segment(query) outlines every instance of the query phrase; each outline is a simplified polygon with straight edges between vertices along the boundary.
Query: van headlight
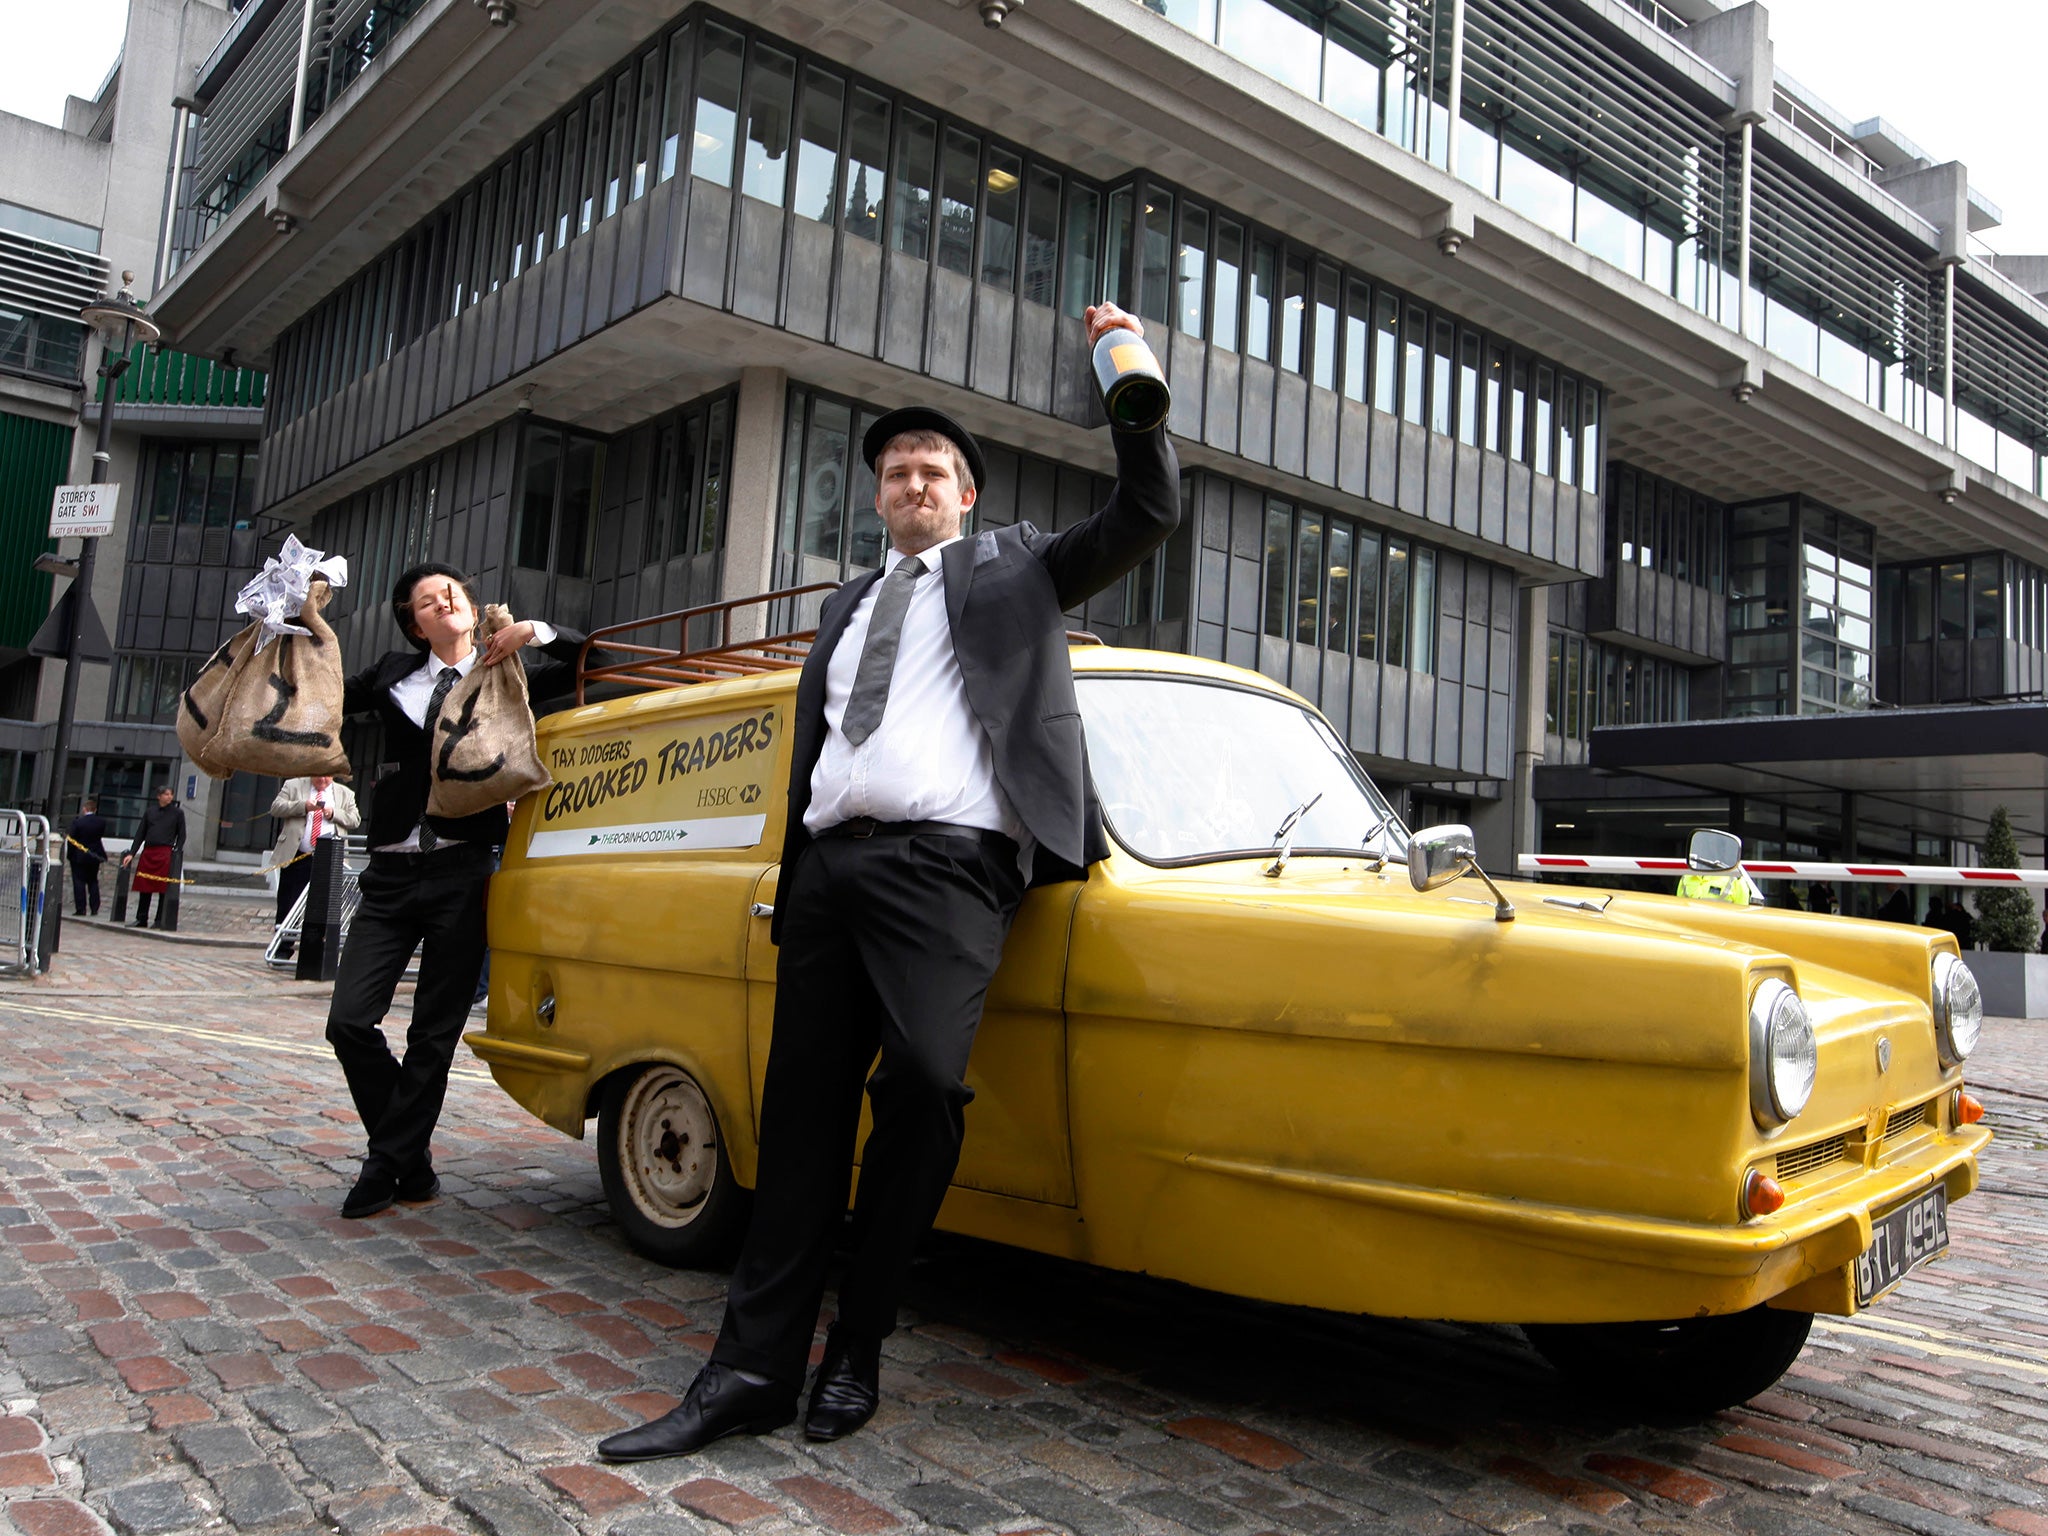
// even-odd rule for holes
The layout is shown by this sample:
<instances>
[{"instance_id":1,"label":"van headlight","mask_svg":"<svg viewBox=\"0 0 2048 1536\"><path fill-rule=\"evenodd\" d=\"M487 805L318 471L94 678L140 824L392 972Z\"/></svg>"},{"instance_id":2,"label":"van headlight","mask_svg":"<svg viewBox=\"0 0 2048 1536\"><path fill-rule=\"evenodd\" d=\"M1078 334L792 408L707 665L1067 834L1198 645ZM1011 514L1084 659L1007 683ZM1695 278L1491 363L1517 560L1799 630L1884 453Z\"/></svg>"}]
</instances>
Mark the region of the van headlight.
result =
<instances>
[{"instance_id":1,"label":"van headlight","mask_svg":"<svg viewBox=\"0 0 2048 1536\"><path fill-rule=\"evenodd\" d=\"M1809 1102L1817 1074L1817 1043L1807 1011L1793 987L1775 978L1764 981L1754 994L1750 1012L1750 1082L1753 1117L1766 1131L1781 1127L1798 1115Z\"/></svg>"},{"instance_id":2,"label":"van headlight","mask_svg":"<svg viewBox=\"0 0 2048 1536\"><path fill-rule=\"evenodd\" d=\"M1979 1041L1983 1017L1983 1006L1980 988L1968 966L1956 956L1944 952L1936 955L1933 964L1932 1004L1939 1057L1944 1066L1957 1066L1970 1055Z\"/></svg>"}]
</instances>

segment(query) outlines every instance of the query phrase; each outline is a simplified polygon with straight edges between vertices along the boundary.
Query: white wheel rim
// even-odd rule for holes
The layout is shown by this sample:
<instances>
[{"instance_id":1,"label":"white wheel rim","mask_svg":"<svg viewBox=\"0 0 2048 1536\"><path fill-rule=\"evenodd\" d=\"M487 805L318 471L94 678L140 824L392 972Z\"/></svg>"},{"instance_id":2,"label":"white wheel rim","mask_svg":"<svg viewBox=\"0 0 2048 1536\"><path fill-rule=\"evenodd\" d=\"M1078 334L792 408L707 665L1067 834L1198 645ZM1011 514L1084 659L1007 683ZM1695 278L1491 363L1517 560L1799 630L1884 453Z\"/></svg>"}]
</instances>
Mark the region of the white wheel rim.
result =
<instances>
[{"instance_id":1,"label":"white wheel rim","mask_svg":"<svg viewBox=\"0 0 2048 1536\"><path fill-rule=\"evenodd\" d=\"M643 1071L626 1095L617 1132L620 1164L632 1202L643 1216L671 1230L686 1227L701 1216L715 1180L721 1154L715 1117L701 1091L688 1075L675 1067L656 1066Z\"/></svg>"}]
</instances>

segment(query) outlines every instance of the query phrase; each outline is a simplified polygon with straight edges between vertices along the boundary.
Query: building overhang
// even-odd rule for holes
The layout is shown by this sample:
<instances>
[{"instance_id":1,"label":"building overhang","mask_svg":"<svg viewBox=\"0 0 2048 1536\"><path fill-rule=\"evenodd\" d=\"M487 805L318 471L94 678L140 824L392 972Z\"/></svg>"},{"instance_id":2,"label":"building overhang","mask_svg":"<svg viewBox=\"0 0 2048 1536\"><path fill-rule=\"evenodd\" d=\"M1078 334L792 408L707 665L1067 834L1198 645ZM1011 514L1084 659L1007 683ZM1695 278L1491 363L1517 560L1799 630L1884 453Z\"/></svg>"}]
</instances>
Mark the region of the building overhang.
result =
<instances>
[{"instance_id":1,"label":"building overhang","mask_svg":"<svg viewBox=\"0 0 2048 1536\"><path fill-rule=\"evenodd\" d=\"M1845 793L1858 796L1858 818L1912 826L1918 832L1980 842L1994 808L2004 805L2023 844L2039 845L2048 826L2048 702L2024 702L1598 728L1590 733L1588 765L1596 774L1635 775L1708 793L1753 796L1781 803L1833 809Z\"/></svg>"}]
</instances>

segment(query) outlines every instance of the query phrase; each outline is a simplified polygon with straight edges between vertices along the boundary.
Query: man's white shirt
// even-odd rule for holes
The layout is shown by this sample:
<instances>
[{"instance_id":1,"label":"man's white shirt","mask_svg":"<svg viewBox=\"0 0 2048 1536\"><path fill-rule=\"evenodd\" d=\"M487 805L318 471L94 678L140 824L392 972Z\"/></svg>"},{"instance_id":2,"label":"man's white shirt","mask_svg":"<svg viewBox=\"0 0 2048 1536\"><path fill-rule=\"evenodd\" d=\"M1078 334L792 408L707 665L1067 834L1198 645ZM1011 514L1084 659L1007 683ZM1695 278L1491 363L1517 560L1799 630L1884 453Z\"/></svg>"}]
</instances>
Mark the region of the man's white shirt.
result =
<instances>
[{"instance_id":1,"label":"man's white shirt","mask_svg":"<svg viewBox=\"0 0 2048 1536\"><path fill-rule=\"evenodd\" d=\"M474 646L456 663L443 663L428 650L419 668L402 677L389 687L390 698L414 725L425 730L427 710L440 675L446 666L453 665L460 677L466 677L481 661L481 646ZM417 824L402 842L378 846L376 852L419 852L419 829ZM536 620L532 622L534 644L544 645L552 643L558 634L550 624ZM448 845L459 840L441 836L438 845ZM516 664L516 655L502 664Z\"/></svg>"},{"instance_id":2,"label":"man's white shirt","mask_svg":"<svg viewBox=\"0 0 2048 1536\"><path fill-rule=\"evenodd\" d=\"M848 743L842 724L866 641L881 579L871 584L857 605L828 662L824 714L828 732L811 777L811 800L803 822L813 834L859 816L883 822L930 821L998 831L1018 842L1023 870L1030 869L1032 840L995 779L991 741L969 705L950 629L940 555L956 536L919 554L926 572L916 579L903 622L884 717L858 748ZM884 575L907 557L891 548Z\"/></svg>"}]
</instances>

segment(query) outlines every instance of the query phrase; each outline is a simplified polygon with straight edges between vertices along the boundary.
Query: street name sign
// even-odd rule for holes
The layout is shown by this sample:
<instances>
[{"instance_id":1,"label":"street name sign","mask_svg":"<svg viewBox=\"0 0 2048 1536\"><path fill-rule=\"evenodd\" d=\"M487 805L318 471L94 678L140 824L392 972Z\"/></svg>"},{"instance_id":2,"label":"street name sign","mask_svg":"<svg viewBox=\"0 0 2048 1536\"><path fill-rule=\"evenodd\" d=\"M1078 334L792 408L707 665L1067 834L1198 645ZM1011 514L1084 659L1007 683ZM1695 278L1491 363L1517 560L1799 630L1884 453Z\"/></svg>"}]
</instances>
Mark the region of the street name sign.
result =
<instances>
[{"instance_id":1,"label":"street name sign","mask_svg":"<svg viewBox=\"0 0 2048 1536\"><path fill-rule=\"evenodd\" d=\"M55 488L49 531L50 537L103 537L113 532L119 485L115 483L61 485Z\"/></svg>"}]
</instances>

